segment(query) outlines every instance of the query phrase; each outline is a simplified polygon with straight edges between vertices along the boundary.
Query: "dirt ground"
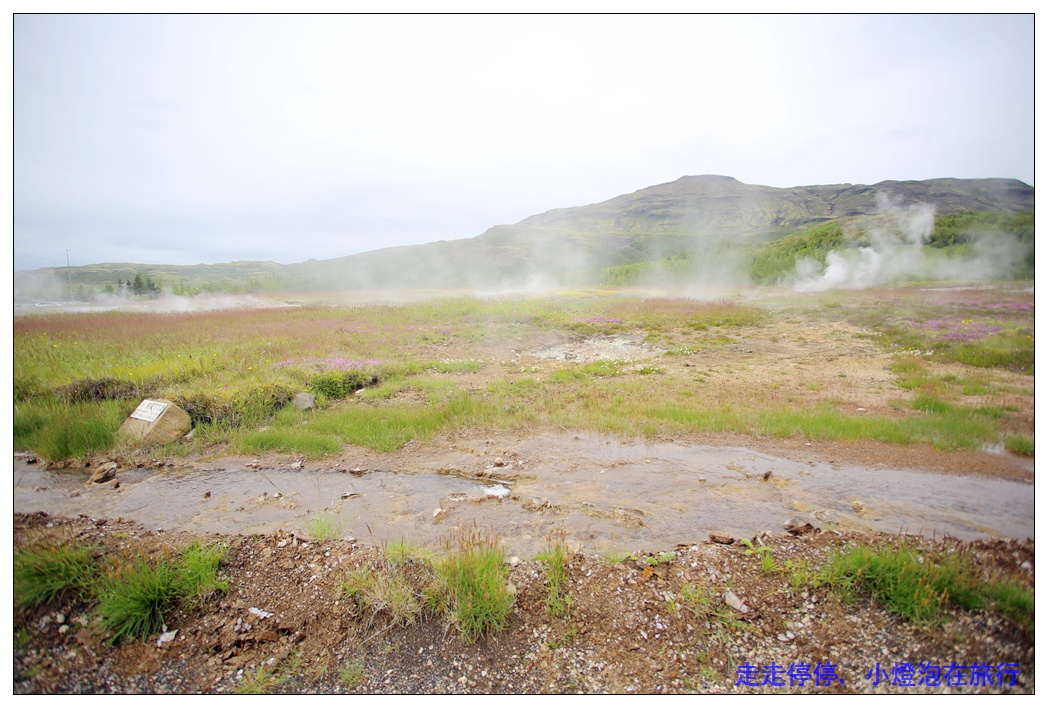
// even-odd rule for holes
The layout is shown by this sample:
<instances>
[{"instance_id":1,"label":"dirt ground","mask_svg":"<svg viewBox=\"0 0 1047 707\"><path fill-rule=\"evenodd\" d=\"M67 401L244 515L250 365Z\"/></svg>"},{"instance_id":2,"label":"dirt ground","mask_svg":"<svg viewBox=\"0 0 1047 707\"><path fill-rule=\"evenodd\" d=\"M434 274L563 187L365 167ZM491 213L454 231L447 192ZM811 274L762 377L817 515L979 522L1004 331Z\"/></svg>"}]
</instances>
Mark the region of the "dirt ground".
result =
<instances>
[{"instance_id":1,"label":"dirt ground","mask_svg":"<svg viewBox=\"0 0 1047 707\"><path fill-rule=\"evenodd\" d=\"M15 694L155 694L228 693L246 689L264 665L274 678L263 683L267 692L312 694L551 693L972 693L1030 693L1034 692L1034 639L1000 615L979 611L954 611L939 625L919 627L886 612L868 597L846 606L826 587L791 586L784 567L806 563L813 568L857 536L825 532L796 537L783 533L754 539L772 549L777 569L765 571L758 556L738 541L728 546L702 538L677 550L672 558L636 556L616 564L604 558L575 553L568 558L570 615L553 619L547 612L544 564L528 558L508 566L516 597L506 628L470 644L442 617L423 618L404 627L355 607L339 589L354 567L382 568L380 551L345 541L312 542L290 534L204 538L229 545L220 570L231 589L199 610L164 617L175 639L158 644L159 636L111 647L96 631L85 605L65 599L36 611L15 611L14 689ZM173 532L154 533L128 521L86 518L63 519L40 513L14 516L15 545L51 538L94 545L109 553L136 549L155 555L184 547L194 536ZM929 553L967 550L983 577L1008 577L1032 587L1035 549L1032 541L993 540L970 542L912 539ZM701 617L674 602L686 582L704 587L715 613ZM784 671L804 664L824 678L817 684L775 678L774 664ZM933 683L934 669L958 665L983 669L981 679L953 668L952 678ZM726 605L728 591L745 603L742 612ZM867 536L863 540L894 542L897 538ZM984 677L985 666L993 666L991 681Z\"/></svg>"}]
</instances>

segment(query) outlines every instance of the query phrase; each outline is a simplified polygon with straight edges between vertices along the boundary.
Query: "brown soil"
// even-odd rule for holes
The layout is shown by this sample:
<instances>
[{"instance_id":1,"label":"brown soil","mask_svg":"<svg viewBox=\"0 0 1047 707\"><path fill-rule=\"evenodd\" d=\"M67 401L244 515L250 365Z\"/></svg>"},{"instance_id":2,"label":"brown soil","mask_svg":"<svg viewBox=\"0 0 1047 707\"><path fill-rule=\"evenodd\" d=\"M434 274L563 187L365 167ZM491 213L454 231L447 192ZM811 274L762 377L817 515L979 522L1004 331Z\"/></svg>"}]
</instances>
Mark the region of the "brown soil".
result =
<instances>
[{"instance_id":1,"label":"brown soil","mask_svg":"<svg viewBox=\"0 0 1047 707\"><path fill-rule=\"evenodd\" d=\"M791 586L785 566L820 566L832 551L854 541L897 542L899 538L823 533L795 537L784 534L754 539L772 548L776 569L763 571L759 557L739 542L724 546L699 537L669 558L634 557L621 562L575 553L569 559L570 616L549 617L544 564L528 559L507 568L517 596L505 629L470 643L443 617L430 615L404 627L355 606L339 589L353 568L389 571L378 550L343 541L313 542L288 534L205 538L229 545L221 570L231 589L196 611L176 611L164 618L176 638L158 646L159 635L111 647L98 632L86 605L68 598L35 611L15 611L14 693L144 694L228 693L245 690L264 665L276 678L260 684L273 693L755 693L887 692L1034 693L1034 638L996 612L952 610L940 625L918 626L888 612L866 596L847 606L826 587ZM185 545L193 536L173 532L153 533L127 521L85 518L66 519L40 514L14 516L15 546L47 539L93 544L107 553L168 553ZM994 540L969 543L911 538L929 558L939 552L969 551L973 567L984 577L1006 577L1032 587L1035 548L1031 541ZM843 683L763 685L772 666L831 665ZM973 686L966 670L963 684L926 686L929 667L964 666L993 666L993 683ZM712 601L707 616L670 605L687 582L701 586ZM754 665L756 686L739 684L739 666ZM897 665L918 666L911 686L890 683L906 674ZM746 603L745 614L723 603L728 590Z\"/></svg>"}]
</instances>

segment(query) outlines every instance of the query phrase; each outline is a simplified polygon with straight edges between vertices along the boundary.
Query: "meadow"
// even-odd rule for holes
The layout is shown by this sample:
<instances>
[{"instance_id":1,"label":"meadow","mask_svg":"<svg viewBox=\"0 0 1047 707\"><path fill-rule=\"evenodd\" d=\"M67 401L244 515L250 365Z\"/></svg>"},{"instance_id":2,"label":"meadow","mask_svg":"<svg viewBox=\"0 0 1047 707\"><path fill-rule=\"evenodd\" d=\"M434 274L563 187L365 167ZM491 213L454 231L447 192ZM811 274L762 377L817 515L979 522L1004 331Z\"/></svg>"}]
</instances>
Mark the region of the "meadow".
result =
<instances>
[{"instance_id":1,"label":"meadow","mask_svg":"<svg viewBox=\"0 0 1047 707\"><path fill-rule=\"evenodd\" d=\"M1033 456L1034 306L1028 283L988 288L922 287L799 294L782 289L755 288L726 299L705 300L593 290L523 298L450 296L400 304L340 304L320 301L290 307L274 296L273 307L173 313L114 311L17 316L14 323L14 446L52 460L75 460L102 454L167 456L284 453L313 459L338 454L350 444L384 452L458 430L593 430L628 437L683 437L724 433L783 438L881 441L898 444L929 444L940 449L1001 449ZM115 435L122 421L144 397L170 399L191 414L193 435L159 449L139 450ZM302 390L318 395L318 409L302 413L288 402Z\"/></svg>"}]
</instances>

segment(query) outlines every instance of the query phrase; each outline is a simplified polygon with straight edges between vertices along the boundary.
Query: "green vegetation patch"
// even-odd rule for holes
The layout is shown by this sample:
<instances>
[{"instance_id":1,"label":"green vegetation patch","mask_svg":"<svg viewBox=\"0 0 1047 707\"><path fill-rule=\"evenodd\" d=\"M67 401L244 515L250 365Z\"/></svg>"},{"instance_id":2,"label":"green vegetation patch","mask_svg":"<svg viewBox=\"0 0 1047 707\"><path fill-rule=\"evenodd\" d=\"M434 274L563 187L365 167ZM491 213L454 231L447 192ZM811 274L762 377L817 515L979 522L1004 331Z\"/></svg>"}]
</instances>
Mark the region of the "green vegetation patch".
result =
<instances>
[{"instance_id":1,"label":"green vegetation patch","mask_svg":"<svg viewBox=\"0 0 1047 707\"><path fill-rule=\"evenodd\" d=\"M444 605L458 628L470 643L491 632L503 629L515 598L508 584L508 576L504 555L496 540L482 536L474 527L455 531L448 543L448 553L437 559L434 565L436 580L429 592L430 597L439 597L436 603Z\"/></svg>"},{"instance_id":2,"label":"green vegetation patch","mask_svg":"<svg viewBox=\"0 0 1047 707\"><path fill-rule=\"evenodd\" d=\"M315 459L340 452L342 448L341 440L337 435L319 433L301 428L294 427L278 429L272 428L245 434L239 443L239 447L242 451L253 454L260 454L273 451L299 454L309 459Z\"/></svg>"},{"instance_id":3,"label":"green vegetation patch","mask_svg":"<svg viewBox=\"0 0 1047 707\"><path fill-rule=\"evenodd\" d=\"M99 581L96 591L97 604L95 612L108 635L110 644L126 639L144 639L162 629L165 615L184 601L191 606L197 605L212 594L227 591L228 583L217 578L217 568L225 549L193 544L174 559L166 557L150 558L140 555L127 558L113 558L106 576Z\"/></svg>"},{"instance_id":4,"label":"green vegetation patch","mask_svg":"<svg viewBox=\"0 0 1047 707\"><path fill-rule=\"evenodd\" d=\"M125 557L101 557L95 548L75 543L33 543L14 550L14 589L16 606L33 608L70 596L94 606L93 611L112 644L127 639L142 639L161 630L166 614L176 607L197 608L213 596L228 590L228 581L218 578L218 568L225 551L223 546L194 543L173 557L166 555L154 558L138 554Z\"/></svg>"},{"instance_id":5,"label":"green vegetation patch","mask_svg":"<svg viewBox=\"0 0 1047 707\"><path fill-rule=\"evenodd\" d=\"M15 549L13 568L15 607L35 608L70 595L89 596L97 578L99 570L94 548L88 546L72 544L51 545L38 543L30 546Z\"/></svg>"},{"instance_id":6,"label":"green vegetation patch","mask_svg":"<svg viewBox=\"0 0 1047 707\"><path fill-rule=\"evenodd\" d=\"M568 577L567 567L568 553L564 540L564 536L562 532L556 540L551 539L546 549L535 558L545 564L545 570L547 589L546 609L551 617L565 617L570 613L571 597L566 588Z\"/></svg>"},{"instance_id":7,"label":"green vegetation patch","mask_svg":"<svg viewBox=\"0 0 1047 707\"><path fill-rule=\"evenodd\" d=\"M391 624L404 626L413 624L422 609L422 601L409 578L396 567L364 567L354 570L342 584L343 595L356 604L358 610L368 612L372 621L382 616Z\"/></svg>"},{"instance_id":8,"label":"green vegetation patch","mask_svg":"<svg viewBox=\"0 0 1047 707\"><path fill-rule=\"evenodd\" d=\"M967 610L988 607L994 608L1030 631L1033 620L1033 592L1008 581L983 581L972 572L970 560L960 552L935 556L923 552L915 546L903 542L899 547L856 545L834 554L827 565L815 575L814 584L829 586L846 601L853 601L859 593L867 593L889 611L903 616L916 623L931 623L939 621L944 610L954 607Z\"/></svg>"},{"instance_id":9,"label":"green vegetation patch","mask_svg":"<svg viewBox=\"0 0 1047 707\"><path fill-rule=\"evenodd\" d=\"M326 541L340 538L343 532L343 523L339 516L329 511L319 511L308 516L304 524L304 528L310 537L318 541Z\"/></svg>"},{"instance_id":10,"label":"green vegetation patch","mask_svg":"<svg viewBox=\"0 0 1047 707\"><path fill-rule=\"evenodd\" d=\"M51 460L79 459L110 449L115 441L116 434L127 415L133 410L133 405L120 401L107 401L91 404L84 403L70 404L44 400L15 403L14 410L14 445L16 449L32 449L45 458Z\"/></svg>"}]
</instances>

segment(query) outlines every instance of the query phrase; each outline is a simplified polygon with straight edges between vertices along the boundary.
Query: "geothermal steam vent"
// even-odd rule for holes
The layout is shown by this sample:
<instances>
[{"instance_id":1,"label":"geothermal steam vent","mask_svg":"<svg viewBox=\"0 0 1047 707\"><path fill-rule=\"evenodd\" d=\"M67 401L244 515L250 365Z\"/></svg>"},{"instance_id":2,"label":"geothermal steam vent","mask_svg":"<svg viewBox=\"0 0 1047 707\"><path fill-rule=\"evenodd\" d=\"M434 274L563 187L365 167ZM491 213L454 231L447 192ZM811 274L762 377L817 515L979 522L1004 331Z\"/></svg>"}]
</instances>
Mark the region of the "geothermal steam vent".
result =
<instances>
[{"instance_id":1,"label":"geothermal steam vent","mask_svg":"<svg viewBox=\"0 0 1047 707\"><path fill-rule=\"evenodd\" d=\"M191 420L188 414L172 402L165 400L151 400L147 399L142 401L120 427L119 433L144 442L161 444L173 441L185 435L191 428Z\"/></svg>"}]
</instances>

